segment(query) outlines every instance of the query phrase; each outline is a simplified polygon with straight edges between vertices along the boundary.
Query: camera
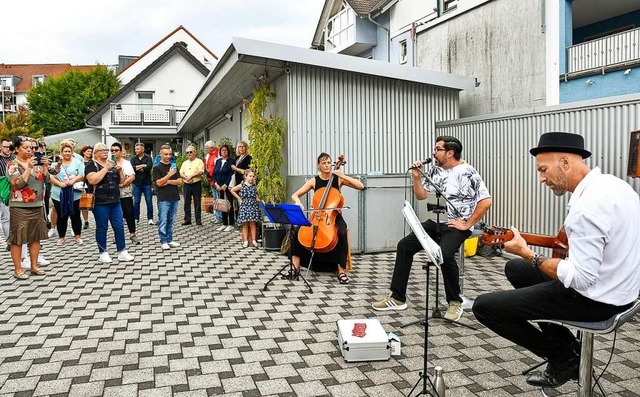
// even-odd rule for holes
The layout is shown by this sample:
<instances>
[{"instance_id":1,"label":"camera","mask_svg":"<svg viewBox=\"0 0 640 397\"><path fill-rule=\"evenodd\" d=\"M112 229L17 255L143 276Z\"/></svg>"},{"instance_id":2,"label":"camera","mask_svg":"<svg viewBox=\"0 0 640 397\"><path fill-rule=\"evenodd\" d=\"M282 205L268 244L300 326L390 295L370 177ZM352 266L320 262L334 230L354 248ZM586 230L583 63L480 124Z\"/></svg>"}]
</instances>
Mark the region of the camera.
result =
<instances>
[{"instance_id":1,"label":"camera","mask_svg":"<svg viewBox=\"0 0 640 397\"><path fill-rule=\"evenodd\" d=\"M44 155L43 153L39 152L35 152L34 155L34 157L36 161L36 165L42 165L42 158Z\"/></svg>"}]
</instances>

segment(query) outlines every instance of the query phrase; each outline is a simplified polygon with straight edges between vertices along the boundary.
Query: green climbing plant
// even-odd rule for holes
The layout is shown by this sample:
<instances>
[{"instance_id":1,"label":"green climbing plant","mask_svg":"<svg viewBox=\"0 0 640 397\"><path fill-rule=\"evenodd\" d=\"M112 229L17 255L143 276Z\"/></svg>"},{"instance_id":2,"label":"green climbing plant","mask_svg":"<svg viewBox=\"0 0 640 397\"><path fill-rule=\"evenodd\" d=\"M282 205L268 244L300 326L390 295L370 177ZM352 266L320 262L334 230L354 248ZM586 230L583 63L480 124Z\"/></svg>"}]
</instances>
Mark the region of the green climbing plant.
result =
<instances>
[{"instance_id":1,"label":"green climbing plant","mask_svg":"<svg viewBox=\"0 0 640 397\"><path fill-rule=\"evenodd\" d=\"M244 104L247 111L247 130L250 143L252 161L251 166L256 172L258 182L257 189L260 199L272 203L281 203L285 201L286 191L286 183L280 172L283 165L282 150L284 146L284 136L286 129L286 122L282 116L265 115L267 108L275 98L275 94L271 89L266 78L256 88L252 93L252 99Z\"/></svg>"}]
</instances>

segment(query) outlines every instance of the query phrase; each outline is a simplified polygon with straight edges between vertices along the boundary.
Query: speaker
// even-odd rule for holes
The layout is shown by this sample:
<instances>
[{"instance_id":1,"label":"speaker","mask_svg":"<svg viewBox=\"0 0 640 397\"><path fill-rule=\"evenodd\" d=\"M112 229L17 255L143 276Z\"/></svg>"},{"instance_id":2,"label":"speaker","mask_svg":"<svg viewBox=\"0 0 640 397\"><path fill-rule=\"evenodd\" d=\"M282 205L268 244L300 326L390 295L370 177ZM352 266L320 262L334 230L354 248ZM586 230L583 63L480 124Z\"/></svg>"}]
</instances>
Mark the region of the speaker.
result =
<instances>
[{"instance_id":1,"label":"speaker","mask_svg":"<svg viewBox=\"0 0 640 397\"><path fill-rule=\"evenodd\" d=\"M628 168L627 175L633 177L640 177L640 130L631 132L629 148L629 153Z\"/></svg>"}]
</instances>

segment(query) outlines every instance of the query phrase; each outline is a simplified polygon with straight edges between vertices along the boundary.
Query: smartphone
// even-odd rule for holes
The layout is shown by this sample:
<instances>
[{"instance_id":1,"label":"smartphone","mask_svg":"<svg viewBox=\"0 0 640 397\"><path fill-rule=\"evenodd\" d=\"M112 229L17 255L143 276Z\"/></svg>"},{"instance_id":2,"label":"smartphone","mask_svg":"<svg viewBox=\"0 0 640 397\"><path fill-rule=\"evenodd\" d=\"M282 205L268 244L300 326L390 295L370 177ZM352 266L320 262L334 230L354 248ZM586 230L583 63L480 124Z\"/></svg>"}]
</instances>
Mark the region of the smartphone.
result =
<instances>
[{"instance_id":1,"label":"smartphone","mask_svg":"<svg viewBox=\"0 0 640 397\"><path fill-rule=\"evenodd\" d=\"M115 163L116 159L116 155L115 154L111 154L111 161L114 161Z\"/></svg>"},{"instance_id":2,"label":"smartphone","mask_svg":"<svg viewBox=\"0 0 640 397\"><path fill-rule=\"evenodd\" d=\"M60 162L60 156L58 155L57 154L54 158L54 162L56 163Z\"/></svg>"},{"instance_id":3,"label":"smartphone","mask_svg":"<svg viewBox=\"0 0 640 397\"><path fill-rule=\"evenodd\" d=\"M34 155L35 160L37 165L42 165L42 158L44 155L43 153L39 152L35 152Z\"/></svg>"}]
</instances>

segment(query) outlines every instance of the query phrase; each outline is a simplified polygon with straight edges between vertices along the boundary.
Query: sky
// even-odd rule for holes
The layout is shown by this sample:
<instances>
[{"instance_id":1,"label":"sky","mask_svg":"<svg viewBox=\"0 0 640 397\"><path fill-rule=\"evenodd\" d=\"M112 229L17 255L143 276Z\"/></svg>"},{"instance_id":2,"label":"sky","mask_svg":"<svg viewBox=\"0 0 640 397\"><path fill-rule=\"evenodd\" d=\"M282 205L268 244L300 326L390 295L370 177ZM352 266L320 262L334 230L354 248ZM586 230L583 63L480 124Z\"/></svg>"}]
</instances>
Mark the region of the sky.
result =
<instances>
[{"instance_id":1,"label":"sky","mask_svg":"<svg viewBox=\"0 0 640 397\"><path fill-rule=\"evenodd\" d=\"M3 2L2 7L3 21L3 45L0 49L0 63L10 64L33 63L69 63L73 65L108 64L117 64L118 55L140 55L180 25L185 27L217 56L221 57L231 43L232 37L242 37L308 48L311 43L325 0L110 0L106 1L90 0L13 0Z\"/></svg>"}]
</instances>

